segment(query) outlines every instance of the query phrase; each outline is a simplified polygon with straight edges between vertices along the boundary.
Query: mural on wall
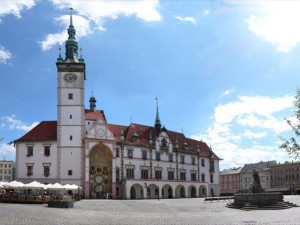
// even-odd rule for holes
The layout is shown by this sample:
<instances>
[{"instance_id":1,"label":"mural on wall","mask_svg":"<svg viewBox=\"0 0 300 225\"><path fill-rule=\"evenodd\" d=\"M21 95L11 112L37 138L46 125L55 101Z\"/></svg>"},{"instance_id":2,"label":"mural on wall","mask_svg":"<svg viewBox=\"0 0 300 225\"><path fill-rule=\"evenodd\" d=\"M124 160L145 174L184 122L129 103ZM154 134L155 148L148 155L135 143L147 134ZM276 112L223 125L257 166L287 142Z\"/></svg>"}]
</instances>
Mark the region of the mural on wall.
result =
<instances>
[{"instance_id":1,"label":"mural on wall","mask_svg":"<svg viewBox=\"0 0 300 225\"><path fill-rule=\"evenodd\" d=\"M94 193L92 194L99 196L108 193L112 193L112 155L110 151L107 146L101 145L96 145L90 153L90 194Z\"/></svg>"}]
</instances>

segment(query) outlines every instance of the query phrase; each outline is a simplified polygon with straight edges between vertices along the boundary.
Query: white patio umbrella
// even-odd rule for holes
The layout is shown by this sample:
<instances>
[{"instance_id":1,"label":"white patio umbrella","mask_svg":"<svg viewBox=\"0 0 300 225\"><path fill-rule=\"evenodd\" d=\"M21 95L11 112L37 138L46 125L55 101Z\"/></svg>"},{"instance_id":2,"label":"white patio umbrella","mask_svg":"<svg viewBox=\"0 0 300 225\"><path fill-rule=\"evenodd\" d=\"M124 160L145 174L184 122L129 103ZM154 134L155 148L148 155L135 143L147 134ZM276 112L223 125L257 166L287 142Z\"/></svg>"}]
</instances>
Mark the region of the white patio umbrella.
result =
<instances>
[{"instance_id":1,"label":"white patio umbrella","mask_svg":"<svg viewBox=\"0 0 300 225\"><path fill-rule=\"evenodd\" d=\"M23 189L24 185L22 182L14 181L8 183L4 184L3 183L3 187L9 189Z\"/></svg>"},{"instance_id":2,"label":"white patio umbrella","mask_svg":"<svg viewBox=\"0 0 300 225\"><path fill-rule=\"evenodd\" d=\"M36 189L40 190L45 188L45 185L40 183L36 181L34 181L32 182L24 185L25 190L26 189Z\"/></svg>"},{"instance_id":3,"label":"white patio umbrella","mask_svg":"<svg viewBox=\"0 0 300 225\"><path fill-rule=\"evenodd\" d=\"M74 187L78 185L72 186L74 185L67 184L65 185L64 186L65 190L77 190L78 188L79 187Z\"/></svg>"},{"instance_id":4,"label":"white patio umbrella","mask_svg":"<svg viewBox=\"0 0 300 225\"><path fill-rule=\"evenodd\" d=\"M0 185L0 189L4 189L4 184L7 184L9 182L2 182L1 180Z\"/></svg>"},{"instance_id":5,"label":"white patio umbrella","mask_svg":"<svg viewBox=\"0 0 300 225\"><path fill-rule=\"evenodd\" d=\"M70 185L75 188L74 189L78 190L79 187L79 190L82 190L82 188L75 184Z\"/></svg>"},{"instance_id":6,"label":"white patio umbrella","mask_svg":"<svg viewBox=\"0 0 300 225\"><path fill-rule=\"evenodd\" d=\"M62 185L58 183L54 183L56 184L51 184L45 185L45 189L52 190L65 190L63 185Z\"/></svg>"}]
</instances>

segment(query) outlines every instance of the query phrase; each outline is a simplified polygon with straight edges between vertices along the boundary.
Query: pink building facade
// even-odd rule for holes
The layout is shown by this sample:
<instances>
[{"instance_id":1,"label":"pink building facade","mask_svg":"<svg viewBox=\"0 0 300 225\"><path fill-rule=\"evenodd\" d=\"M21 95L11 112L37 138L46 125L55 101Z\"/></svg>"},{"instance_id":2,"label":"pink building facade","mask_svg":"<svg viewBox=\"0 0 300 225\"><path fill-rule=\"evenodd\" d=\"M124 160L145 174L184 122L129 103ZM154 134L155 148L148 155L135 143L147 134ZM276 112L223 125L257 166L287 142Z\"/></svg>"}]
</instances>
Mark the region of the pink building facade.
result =
<instances>
[{"instance_id":1,"label":"pink building facade","mask_svg":"<svg viewBox=\"0 0 300 225\"><path fill-rule=\"evenodd\" d=\"M220 173L220 194L223 195L232 195L236 193L240 190L240 174L239 174L242 168L240 167L236 168L235 168L224 170Z\"/></svg>"}]
</instances>

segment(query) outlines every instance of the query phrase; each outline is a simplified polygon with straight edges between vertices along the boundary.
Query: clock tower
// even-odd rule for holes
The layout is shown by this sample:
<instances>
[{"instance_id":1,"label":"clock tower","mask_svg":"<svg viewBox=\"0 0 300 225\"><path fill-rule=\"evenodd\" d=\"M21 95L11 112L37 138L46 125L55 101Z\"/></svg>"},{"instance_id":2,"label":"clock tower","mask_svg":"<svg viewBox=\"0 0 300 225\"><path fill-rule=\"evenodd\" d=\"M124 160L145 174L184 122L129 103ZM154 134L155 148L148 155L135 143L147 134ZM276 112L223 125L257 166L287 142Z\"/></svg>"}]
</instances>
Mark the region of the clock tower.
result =
<instances>
[{"instance_id":1,"label":"clock tower","mask_svg":"<svg viewBox=\"0 0 300 225\"><path fill-rule=\"evenodd\" d=\"M85 65L83 57L78 58L78 44L75 37L76 31L73 25L72 16L72 10L71 8L70 23L68 30L68 38L65 44L65 59L62 58L60 53L56 63L58 72L57 89L57 125L58 171L58 182L67 183L75 183L81 186L83 181L84 155L84 149L83 140L85 133L85 122L84 90L85 72Z\"/></svg>"}]
</instances>

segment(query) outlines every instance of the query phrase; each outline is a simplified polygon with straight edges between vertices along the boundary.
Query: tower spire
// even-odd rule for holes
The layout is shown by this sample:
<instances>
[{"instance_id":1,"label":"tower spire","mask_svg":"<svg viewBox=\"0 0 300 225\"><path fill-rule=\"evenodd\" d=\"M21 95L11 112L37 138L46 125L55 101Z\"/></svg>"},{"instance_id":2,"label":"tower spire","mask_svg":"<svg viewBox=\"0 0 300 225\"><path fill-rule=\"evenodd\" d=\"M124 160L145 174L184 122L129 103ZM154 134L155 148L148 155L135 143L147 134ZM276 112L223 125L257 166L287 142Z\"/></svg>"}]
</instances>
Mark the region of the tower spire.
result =
<instances>
[{"instance_id":1,"label":"tower spire","mask_svg":"<svg viewBox=\"0 0 300 225\"><path fill-rule=\"evenodd\" d=\"M70 26L73 26L72 14L73 8L71 6L70 11Z\"/></svg>"},{"instance_id":2,"label":"tower spire","mask_svg":"<svg viewBox=\"0 0 300 225\"><path fill-rule=\"evenodd\" d=\"M78 59L78 44L75 37L76 31L73 25L72 13L73 9L74 8L70 8L70 23L69 27L67 31L68 31L68 39L65 43L66 53L65 52L66 56L65 61L68 62L79 62Z\"/></svg>"},{"instance_id":3,"label":"tower spire","mask_svg":"<svg viewBox=\"0 0 300 225\"><path fill-rule=\"evenodd\" d=\"M161 126L161 122L159 116L158 103L158 99L156 96L155 101L156 99L156 105L157 107L156 112L155 127L158 133L160 132L162 124Z\"/></svg>"},{"instance_id":4,"label":"tower spire","mask_svg":"<svg viewBox=\"0 0 300 225\"><path fill-rule=\"evenodd\" d=\"M95 112L96 104L96 100L94 96L93 95L93 90L92 92L92 96L91 96L89 101L90 103L90 110L91 112Z\"/></svg>"}]
</instances>

